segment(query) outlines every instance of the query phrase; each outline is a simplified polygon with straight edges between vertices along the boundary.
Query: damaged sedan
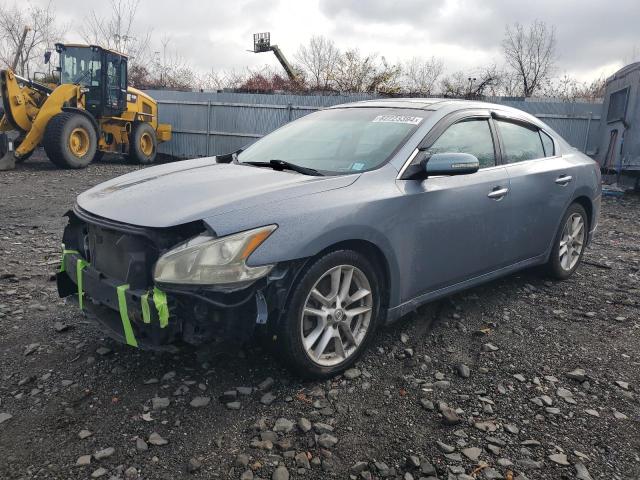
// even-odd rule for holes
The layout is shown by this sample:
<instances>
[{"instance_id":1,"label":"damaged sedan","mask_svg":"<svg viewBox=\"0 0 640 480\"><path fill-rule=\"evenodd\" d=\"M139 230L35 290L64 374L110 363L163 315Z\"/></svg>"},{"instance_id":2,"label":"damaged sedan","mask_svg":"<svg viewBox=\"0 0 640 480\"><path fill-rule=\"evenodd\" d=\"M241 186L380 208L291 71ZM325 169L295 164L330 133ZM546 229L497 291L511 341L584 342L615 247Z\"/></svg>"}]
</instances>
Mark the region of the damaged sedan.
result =
<instances>
[{"instance_id":1,"label":"damaged sedan","mask_svg":"<svg viewBox=\"0 0 640 480\"><path fill-rule=\"evenodd\" d=\"M554 278L566 279L575 271L597 226L600 207L600 173L594 161L576 150L539 119L509 107L478 102L434 99L397 99L360 102L329 108L293 121L235 154L161 165L114 178L79 195L64 233L62 263L57 279L60 296L77 299L81 309L115 338L134 347L157 349L182 341L194 345L218 341L245 342L260 331L273 340L289 366L304 376L327 377L350 367L370 342L377 328L415 310L419 305L527 267L543 265Z\"/></svg>"}]
</instances>

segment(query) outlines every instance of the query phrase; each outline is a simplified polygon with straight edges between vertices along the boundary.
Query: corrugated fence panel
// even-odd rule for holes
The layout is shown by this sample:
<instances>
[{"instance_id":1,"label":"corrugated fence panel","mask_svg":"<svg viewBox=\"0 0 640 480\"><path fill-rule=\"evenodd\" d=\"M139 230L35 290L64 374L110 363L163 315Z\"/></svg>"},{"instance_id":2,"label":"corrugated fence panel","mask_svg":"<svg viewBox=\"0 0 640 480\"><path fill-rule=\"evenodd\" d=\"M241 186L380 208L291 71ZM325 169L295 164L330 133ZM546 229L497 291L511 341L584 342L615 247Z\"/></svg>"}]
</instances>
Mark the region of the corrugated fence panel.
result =
<instances>
[{"instance_id":1,"label":"corrugated fence panel","mask_svg":"<svg viewBox=\"0 0 640 480\"><path fill-rule=\"evenodd\" d=\"M268 133L291 121L324 107L345 103L376 98L374 95L363 94L347 95L295 95L231 93L227 92L185 92L162 90L147 91L159 102L160 121L171 124L174 132L173 139L169 142L160 145L159 151L180 158L190 158L227 153L247 145ZM539 118L560 134L573 146L588 153L593 153L598 145L599 124L602 104L538 101L492 97L488 101L518 108Z\"/></svg>"}]
</instances>

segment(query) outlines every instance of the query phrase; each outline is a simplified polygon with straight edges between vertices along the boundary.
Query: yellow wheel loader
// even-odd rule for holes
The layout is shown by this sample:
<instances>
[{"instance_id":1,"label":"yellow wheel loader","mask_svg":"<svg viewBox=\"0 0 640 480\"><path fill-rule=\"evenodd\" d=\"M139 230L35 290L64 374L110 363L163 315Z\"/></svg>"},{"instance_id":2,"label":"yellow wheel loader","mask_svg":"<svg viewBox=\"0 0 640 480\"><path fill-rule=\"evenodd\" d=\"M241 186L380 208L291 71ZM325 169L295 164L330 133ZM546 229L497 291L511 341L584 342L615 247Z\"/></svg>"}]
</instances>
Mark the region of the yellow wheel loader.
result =
<instances>
[{"instance_id":1,"label":"yellow wheel loader","mask_svg":"<svg viewBox=\"0 0 640 480\"><path fill-rule=\"evenodd\" d=\"M154 162L158 143L171 140L171 125L158 123L158 106L156 101L143 92L128 86L127 75L127 57L123 54L96 46L69 44L55 44L60 60L58 84L41 83L18 76L10 69L0 71L0 91L4 113L0 112L0 132L17 131L17 138L12 142L0 140L0 170L13 168L15 162L25 161L41 144L52 163L63 168L83 168L106 153L123 154L133 163L149 164ZM7 151L2 153L3 143Z\"/></svg>"}]
</instances>

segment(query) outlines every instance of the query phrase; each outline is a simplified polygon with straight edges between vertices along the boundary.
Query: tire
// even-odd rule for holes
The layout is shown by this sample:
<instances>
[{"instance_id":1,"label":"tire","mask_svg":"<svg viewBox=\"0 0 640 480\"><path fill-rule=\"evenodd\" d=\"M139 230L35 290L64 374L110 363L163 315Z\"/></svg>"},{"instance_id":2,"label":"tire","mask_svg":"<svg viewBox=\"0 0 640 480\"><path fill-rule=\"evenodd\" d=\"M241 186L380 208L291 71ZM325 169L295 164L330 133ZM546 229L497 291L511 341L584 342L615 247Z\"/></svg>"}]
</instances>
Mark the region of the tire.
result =
<instances>
[{"instance_id":1,"label":"tire","mask_svg":"<svg viewBox=\"0 0 640 480\"><path fill-rule=\"evenodd\" d=\"M145 165L152 164L155 160L157 152L157 142L156 133L152 126L148 123L136 123L129 136L129 149L128 160L132 163Z\"/></svg>"},{"instance_id":2,"label":"tire","mask_svg":"<svg viewBox=\"0 0 640 480\"><path fill-rule=\"evenodd\" d=\"M97 148L97 133L91 121L82 114L67 112L63 112L54 116L49 122L45 130L43 144L46 154L52 162L59 167L75 169L85 168L94 158Z\"/></svg>"},{"instance_id":3,"label":"tire","mask_svg":"<svg viewBox=\"0 0 640 480\"><path fill-rule=\"evenodd\" d=\"M340 250L326 254L304 269L297 281L289 298L278 329L279 350L287 367L304 377L313 378L328 378L352 366L369 344L378 326L380 315L380 276L377 270L364 255L350 250ZM339 277L341 290L346 280L350 279L347 295L340 291L337 298L353 297L354 293L369 291L369 294L350 303L343 309L334 309L337 301L329 300L332 296L332 275ZM305 306L324 313L323 317L303 313ZM323 306L319 298L311 293L314 288L321 293L326 304ZM363 312L349 317L356 307ZM351 332L351 341L346 334L346 328ZM304 338L308 343L311 353L304 344ZM353 273L348 276L349 269Z\"/></svg>"},{"instance_id":4,"label":"tire","mask_svg":"<svg viewBox=\"0 0 640 480\"><path fill-rule=\"evenodd\" d=\"M558 231L555 237L552 251L546 267L547 273L553 277L562 280L569 278L575 271L578 267L582 259L586 247L588 227L588 218L585 210L579 203L573 203L567 210L561 221ZM568 248L564 248L568 242L569 244Z\"/></svg>"}]
</instances>

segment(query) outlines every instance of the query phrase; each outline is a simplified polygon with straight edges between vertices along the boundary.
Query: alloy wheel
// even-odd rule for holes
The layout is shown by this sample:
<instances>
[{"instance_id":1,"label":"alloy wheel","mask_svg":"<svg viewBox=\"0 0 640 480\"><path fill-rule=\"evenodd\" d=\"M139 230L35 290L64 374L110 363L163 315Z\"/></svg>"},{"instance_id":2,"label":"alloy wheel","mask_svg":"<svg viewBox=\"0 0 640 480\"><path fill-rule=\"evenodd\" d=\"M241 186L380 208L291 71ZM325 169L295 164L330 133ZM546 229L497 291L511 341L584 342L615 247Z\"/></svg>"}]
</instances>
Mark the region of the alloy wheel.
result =
<instances>
[{"instance_id":1,"label":"alloy wheel","mask_svg":"<svg viewBox=\"0 0 640 480\"><path fill-rule=\"evenodd\" d=\"M373 297L370 282L361 270L351 265L341 265L332 268L319 277L307 296L301 316L301 340L308 357L315 363L322 366L332 366L343 362L355 353L369 331L373 306Z\"/></svg>"},{"instance_id":2,"label":"alloy wheel","mask_svg":"<svg viewBox=\"0 0 640 480\"><path fill-rule=\"evenodd\" d=\"M579 213L574 213L568 217L564 227L560 241L559 256L561 266L565 271L569 271L573 269L578 261L582 252L584 246L585 232L585 226L583 218Z\"/></svg>"}]
</instances>

